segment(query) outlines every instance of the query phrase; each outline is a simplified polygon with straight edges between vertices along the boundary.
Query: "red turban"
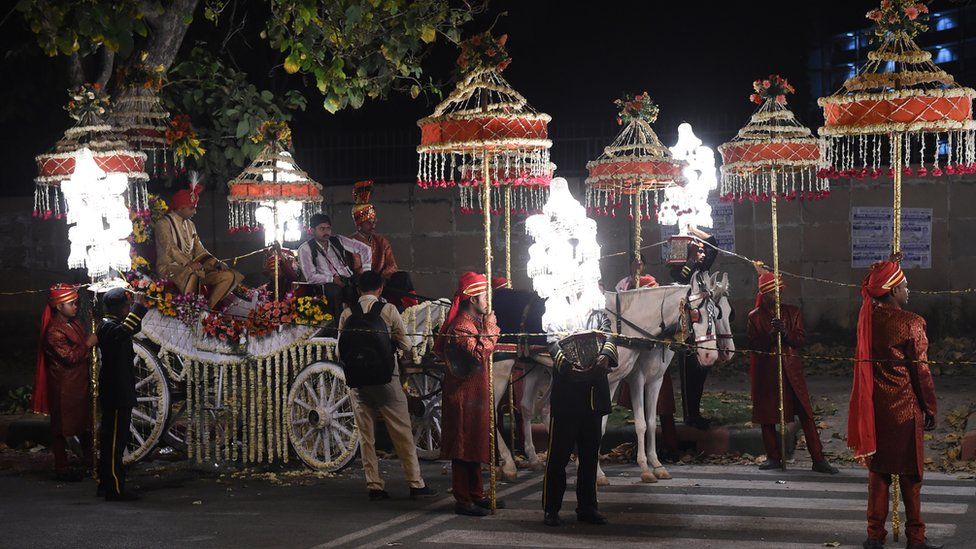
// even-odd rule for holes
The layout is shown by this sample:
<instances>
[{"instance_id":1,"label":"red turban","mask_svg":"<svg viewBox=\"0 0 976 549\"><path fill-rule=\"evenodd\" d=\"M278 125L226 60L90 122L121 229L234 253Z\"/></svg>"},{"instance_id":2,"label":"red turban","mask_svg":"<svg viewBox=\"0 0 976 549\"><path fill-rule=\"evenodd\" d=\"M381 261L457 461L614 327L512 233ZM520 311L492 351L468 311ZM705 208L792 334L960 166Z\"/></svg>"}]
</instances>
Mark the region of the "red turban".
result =
<instances>
[{"instance_id":1,"label":"red turban","mask_svg":"<svg viewBox=\"0 0 976 549\"><path fill-rule=\"evenodd\" d=\"M638 279L638 288L650 287L654 287L658 286L658 283L654 277L650 275L641 275Z\"/></svg>"},{"instance_id":2,"label":"red turban","mask_svg":"<svg viewBox=\"0 0 976 549\"><path fill-rule=\"evenodd\" d=\"M34 413L49 414L49 405L47 393L47 376L44 346L44 341L55 309L58 305L70 302L78 299L78 292L76 286L62 283L58 283L50 288L48 304L44 308L42 316L38 342L34 384L30 408Z\"/></svg>"},{"instance_id":3,"label":"red turban","mask_svg":"<svg viewBox=\"0 0 976 549\"><path fill-rule=\"evenodd\" d=\"M445 336L451 328L459 313L461 304L473 297L485 294L488 288L488 279L483 275L472 272L464 272L460 277L458 285L458 289L455 295L450 309L442 325L433 349L435 353L439 355L443 353L447 338Z\"/></svg>"},{"instance_id":4,"label":"red turban","mask_svg":"<svg viewBox=\"0 0 976 549\"><path fill-rule=\"evenodd\" d=\"M202 191L202 185L191 182L190 188L176 191L171 198L170 209L176 210L188 207L196 207L199 201L199 197Z\"/></svg>"},{"instance_id":5,"label":"red turban","mask_svg":"<svg viewBox=\"0 0 976 549\"><path fill-rule=\"evenodd\" d=\"M355 182L353 192L354 204L352 208L352 214L354 222L358 226L367 221L376 222L376 213L374 207L370 202L373 188L373 180Z\"/></svg>"},{"instance_id":6,"label":"red turban","mask_svg":"<svg viewBox=\"0 0 976 549\"><path fill-rule=\"evenodd\" d=\"M862 459L870 456L876 452L876 440L873 397L873 368L871 342L873 330L872 325L872 298L881 298L907 279L898 263L889 260L873 264L870 271L863 281L861 286L862 304L858 317L856 358L853 385L849 406L848 433L848 446L854 450L855 458Z\"/></svg>"},{"instance_id":7,"label":"red turban","mask_svg":"<svg viewBox=\"0 0 976 549\"><path fill-rule=\"evenodd\" d=\"M497 276L496 277L492 277L491 281L493 289L497 289L506 288L508 285L508 281L505 277Z\"/></svg>"},{"instance_id":8,"label":"red turban","mask_svg":"<svg viewBox=\"0 0 976 549\"><path fill-rule=\"evenodd\" d=\"M758 291L756 295L755 307L757 308L761 306L762 300L762 295L772 292L778 287L781 292L785 285L782 279L782 275L777 279L773 272L766 271L759 275L758 282Z\"/></svg>"}]
</instances>

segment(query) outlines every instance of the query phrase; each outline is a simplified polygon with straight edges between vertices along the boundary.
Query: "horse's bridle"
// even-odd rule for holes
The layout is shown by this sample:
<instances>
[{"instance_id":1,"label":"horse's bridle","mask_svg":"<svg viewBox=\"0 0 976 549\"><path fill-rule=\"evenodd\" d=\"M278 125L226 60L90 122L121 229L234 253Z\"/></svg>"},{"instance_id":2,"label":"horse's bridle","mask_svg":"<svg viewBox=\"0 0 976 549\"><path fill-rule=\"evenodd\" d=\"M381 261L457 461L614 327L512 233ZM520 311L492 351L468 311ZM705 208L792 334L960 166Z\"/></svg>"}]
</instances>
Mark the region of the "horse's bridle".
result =
<instances>
[{"instance_id":1,"label":"horse's bridle","mask_svg":"<svg viewBox=\"0 0 976 549\"><path fill-rule=\"evenodd\" d=\"M715 322L716 317L715 310L716 306L713 300L713 295L711 291L707 289L700 290L698 294L692 295L692 287L689 286L684 305L686 318L687 318L689 328L702 320L702 311L701 310L704 306L707 319L706 335L698 336L693 336L694 332L691 328L688 339L696 344L717 341ZM698 284L699 288L705 287L701 273L697 272L695 275L698 279ZM691 305L695 302L699 302L697 306Z\"/></svg>"}]
</instances>

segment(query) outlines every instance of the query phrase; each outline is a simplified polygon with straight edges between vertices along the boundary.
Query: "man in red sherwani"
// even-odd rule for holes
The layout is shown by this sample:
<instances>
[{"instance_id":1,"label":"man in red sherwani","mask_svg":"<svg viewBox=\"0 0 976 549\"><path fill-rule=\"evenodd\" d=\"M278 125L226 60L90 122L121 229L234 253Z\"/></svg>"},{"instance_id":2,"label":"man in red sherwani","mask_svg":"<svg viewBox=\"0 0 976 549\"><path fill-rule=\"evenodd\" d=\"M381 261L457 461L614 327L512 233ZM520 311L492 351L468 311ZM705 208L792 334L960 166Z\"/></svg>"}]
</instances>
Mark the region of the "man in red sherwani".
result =
<instances>
[{"instance_id":1,"label":"man in red sherwani","mask_svg":"<svg viewBox=\"0 0 976 549\"><path fill-rule=\"evenodd\" d=\"M80 472L69 470L66 438L77 436L85 453L84 459L90 465L92 436L91 432L90 365L91 350L97 343L96 336L87 332L78 318L78 294L75 285L58 284L50 288L48 304L43 312L31 409L39 413L50 413L52 442L51 449L54 455L56 476L59 481L75 482L81 480L83 476Z\"/></svg>"},{"instance_id":2,"label":"man in red sherwani","mask_svg":"<svg viewBox=\"0 0 976 549\"><path fill-rule=\"evenodd\" d=\"M762 352L750 354L750 375L753 407L752 422L761 425L763 442L768 460L759 466L763 470L782 468L783 457L776 428L780 420L779 407L780 399L776 335L780 334L782 338L783 392L784 416L789 421L798 416L806 438L808 450L813 461L812 471L834 475L839 471L828 463L823 454L823 446L820 440L805 380L802 361L795 352L805 344L805 331L800 309L794 305L781 304L780 318L775 318L775 291L778 285L781 291L784 287L781 277L778 281L774 274L758 266L759 275L755 309L749 313L747 328L750 348Z\"/></svg>"},{"instance_id":3,"label":"man in red sherwani","mask_svg":"<svg viewBox=\"0 0 976 549\"><path fill-rule=\"evenodd\" d=\"M461 275L457 292L434 347L434 352L445 358L447 365L443 383L441 459L452 459L452 482L456 514L482 517L489 514L490 503L484 494L481 472L482 464L490 461L489 433L490 429L490 389L489 366L499 332L494 313L488 313L487 287L488 282L485 276L470 272Z\"/></svg>"},{"instance_id":4,"label":"man in red sherwani","mask_svg":"<svg viewBox=\"0 0 976 549\"><path fill-rule=\"evenodd\" d=\"M906 511L907 549L938 549L942 545L930 545L925 538L925 526L920 515L924 456L923 429L934 429L937 408L934 384L927 363L927 341L924 318L902 309L909 302L907 280L897 261L887 261L874 264L860 287L863 299L858 319L857 350L848 427L848 443L857 458L869 467L867 522L868 537L863 546L867 549L883 548L887 535L885 528L889 507L889 493L893 475L897 474Z\"/></svg>"}]
</instances>

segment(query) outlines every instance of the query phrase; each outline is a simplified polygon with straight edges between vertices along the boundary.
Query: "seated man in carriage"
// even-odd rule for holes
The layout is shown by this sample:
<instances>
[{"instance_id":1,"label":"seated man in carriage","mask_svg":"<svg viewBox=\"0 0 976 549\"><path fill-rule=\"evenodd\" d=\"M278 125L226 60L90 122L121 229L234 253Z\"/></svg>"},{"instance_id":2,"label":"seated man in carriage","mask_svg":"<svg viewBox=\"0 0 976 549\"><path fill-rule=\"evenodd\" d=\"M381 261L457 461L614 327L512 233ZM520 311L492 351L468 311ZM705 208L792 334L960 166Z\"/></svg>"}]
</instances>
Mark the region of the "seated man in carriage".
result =
<instances>
[{"instance_id":1,"label":"seated man in carriage","mask_svg":"<svg viewBox=\"0 0 976 549\"><path fill-rule=\"evenodd\" d=\"M153 226L156 242L156 271L159 275L167 278L175 285L180 293L198 292L202 283L209 291L208 306L213 310L243 279L243 275L216 258L205 248L201 242L192 218L196 213L202 186L191 180L190 188L177 191L171 199L170 210Z\"/></svg>"},{"instance_id":2,"label":"seated man in carriage","mask_svg":"<svg viewBox=\"0 0 976 549\"><path fill-rule=\"evenodd\" d=\"M373 181L356 181L353 188L354 205L352 209L352 216L358 230L349 237L371 247L371 270L380 274L384 281L384 299L393 304L401 311L417 303L412 282L408 273L399 269L389 240L376 232L377 218L374 206L370 203L373 187Z\"/></svg>"},{"instance_id":3,"label":"seated man in carriage","mask_svg":"<svg viewBox=\"0 0 976 549\"><path fill-rule=\"evenodd\" d=\"M313 237L298 247L298 258L300 273L304 282L312 286L312 292L326 296L334 317L338 318L342 311L342 304L351 305L358 302L356 279L364 270L371 270L372 254L369 246L357 240L340 235L333 235L331 218L323 213L316 213L311 218Z\"/></svg>"}]
</instances>

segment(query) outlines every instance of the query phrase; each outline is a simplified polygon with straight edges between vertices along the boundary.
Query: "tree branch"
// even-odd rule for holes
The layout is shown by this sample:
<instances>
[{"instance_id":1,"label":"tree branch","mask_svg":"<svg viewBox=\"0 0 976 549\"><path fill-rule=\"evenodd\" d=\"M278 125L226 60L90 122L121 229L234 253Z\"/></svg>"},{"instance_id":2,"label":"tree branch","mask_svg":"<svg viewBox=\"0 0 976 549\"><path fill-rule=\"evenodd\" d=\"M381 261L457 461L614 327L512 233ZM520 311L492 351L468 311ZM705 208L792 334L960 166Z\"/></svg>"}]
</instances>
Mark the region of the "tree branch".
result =
<instances>
[{"instance_id":1,"label":"tree branch","mask_svg":"<svg viewBox=\"0 0 976 549\"><path fill-rule=\"evenodd\" d=\"M114 62L115 52L103 45L101 48L101 58L102 66L101 71L96 81L101 85L103 89L104 89L112 75L114 67Z\"/></svg>"},{"instance_id":2,"label":"tree branch","mask_svg":"<svg viewBox=\"0 0 976 549\"><path fill-rule=\"evenodd\" d=\"M81 60L81 56L75 51L68 59L68 70L69 82L73 88L81 86L85 81L84 67Z\"/></svg>"}]
</instances>

